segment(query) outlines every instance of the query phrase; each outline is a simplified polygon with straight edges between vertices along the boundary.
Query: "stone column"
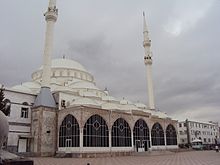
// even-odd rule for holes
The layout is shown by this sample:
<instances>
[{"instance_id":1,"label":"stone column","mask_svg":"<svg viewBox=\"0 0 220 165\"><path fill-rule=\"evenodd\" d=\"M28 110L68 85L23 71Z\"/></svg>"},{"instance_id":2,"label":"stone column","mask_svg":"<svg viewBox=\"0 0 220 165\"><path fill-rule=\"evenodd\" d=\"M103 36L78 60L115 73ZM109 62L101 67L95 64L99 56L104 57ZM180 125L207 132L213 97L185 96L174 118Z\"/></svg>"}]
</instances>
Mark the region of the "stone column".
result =
<instances>
[{"instance_id":1,"label":"stone column","mask_svg":"<svg viewBox=\"0 0 220 165\"><path fill-rule=\"evenodd\" d=\"M149 136L150 144L149 142L150 146L148 147L152 148L152 141L151 130L149 128Z\"/></svg>"},{"instance_id":2,"label":"stone column","mask_svg":"<svg viewBox=\"0 0 220 165\"><path fill-rule=\"evenodd\" d=\"M83 128L80 128L80 152L83 152Z\"/></svg>"},{"instance_id":3,"label":"stone column","mask_svg":"<svg viewBox=\"0 0 220 165\"><path fill-rule=\"evenodd\" d=\"M164 124L164 143L166 149L167 147L167 141L166 128L166 124Z\"/></svg>"},{"instance_id":4,"label":"stone column","mask_svg":"<svg viewBox=\"0 0 220 165\"><path fill-rule=\"evenodd\" d=\"M134 151L134 143L133 130L131 130L131 140L132 148Z\"/></svg>"},{"instance_id":5,"label":"stone column","mask_svg":"<svg viewBox=\"0 0 220 165\"><path fill-rule=\"evenodd\" d=\"M110 154L112 151L112 146L111 133L111 129L109 129L109 148Z\"/></svg>"}]
</instances>

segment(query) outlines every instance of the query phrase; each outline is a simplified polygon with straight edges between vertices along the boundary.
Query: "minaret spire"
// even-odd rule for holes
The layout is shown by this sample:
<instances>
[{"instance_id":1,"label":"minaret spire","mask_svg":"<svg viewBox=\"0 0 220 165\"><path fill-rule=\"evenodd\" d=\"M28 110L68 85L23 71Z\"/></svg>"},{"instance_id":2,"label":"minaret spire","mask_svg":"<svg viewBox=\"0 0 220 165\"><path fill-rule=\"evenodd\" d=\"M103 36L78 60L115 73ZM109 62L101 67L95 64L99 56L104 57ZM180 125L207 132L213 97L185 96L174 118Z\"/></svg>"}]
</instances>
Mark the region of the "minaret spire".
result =
<instances>
[{"instance_id":1,"label":"minaret spire","mask_svg":"<svg viewBox=\"0 0 220 165\"><path fill-rule=\"evenodd\" d=\"M149 108L153 110L155 109L154 98L153 86L152 73L152 63L151 48L150 50L151 46L151 40L149 38L147 26L145 17L145 13L143 11L143 33L144 37L143 46L145 50L145 52L144 61L146 66L147 72L147 84L148 96L148 100Z\"/></svg>"},{"instance_id":2,"label":"minaret spire","mask_svg":"<svg viewBox=\"0 0 220 165\"><path fill-rule=\"evenodd\" d=\"M52 107L56 107L55 101L50 90L50 86L51 68L51 59L53 47L53 46L54 26L58 16L58 10L56 7L56 0L49 0L49 3L48 8L45 14L44 14L46 22L46 26L45 41L43 59L43 66L42 81L41 88L40 92L37 97L34 104L35 107L40 106Z\"/></svg>"}]
</instances>

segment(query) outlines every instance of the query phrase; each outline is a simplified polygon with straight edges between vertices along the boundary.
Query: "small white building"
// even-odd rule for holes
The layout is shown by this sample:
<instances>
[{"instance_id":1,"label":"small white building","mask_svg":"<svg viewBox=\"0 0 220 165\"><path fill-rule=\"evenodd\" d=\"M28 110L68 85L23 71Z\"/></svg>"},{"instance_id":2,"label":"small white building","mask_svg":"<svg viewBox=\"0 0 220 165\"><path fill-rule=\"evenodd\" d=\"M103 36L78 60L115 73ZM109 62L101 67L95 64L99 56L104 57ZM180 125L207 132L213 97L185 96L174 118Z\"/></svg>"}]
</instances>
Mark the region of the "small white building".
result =
<instances>
[{"instance_id":1,"label":"small white building","mask_svg":"<svg viewBox=\"0 0 220 165\"><path fill-rule=\"evenodd\" d=\"M189 120L185 120L187 121L182 121L178 123L179 142L179 144L191 144L191 143L193 140L198 139L202 140L203 144L215 144L215 139L218 138L219 138L219 127L217 122L204 122Z\"/></svg>"}]
</instances>

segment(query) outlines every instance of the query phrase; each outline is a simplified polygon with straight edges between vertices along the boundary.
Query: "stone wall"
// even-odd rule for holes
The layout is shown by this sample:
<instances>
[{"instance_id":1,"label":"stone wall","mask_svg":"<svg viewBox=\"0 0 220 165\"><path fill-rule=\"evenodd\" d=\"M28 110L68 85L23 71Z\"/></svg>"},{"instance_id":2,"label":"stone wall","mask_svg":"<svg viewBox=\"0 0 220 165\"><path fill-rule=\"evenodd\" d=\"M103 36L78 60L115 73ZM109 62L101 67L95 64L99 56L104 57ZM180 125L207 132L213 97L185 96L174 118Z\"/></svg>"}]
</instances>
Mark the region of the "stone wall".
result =
<instances>
[{"instance_id":1,"label":"stone wall","mask_svg":"<svg viewBox=\"0 0 220 165\"><path fill-rule=\"evenodd\" d=\"M56 149L57 143L57 111L56 109L41 107L36 108L32 109L32 123L31 132L33 137L32 146L32 152L36 153L36 155L43 156L51 156L55 154L57 147Z\"/></svg>"}]
</instances>

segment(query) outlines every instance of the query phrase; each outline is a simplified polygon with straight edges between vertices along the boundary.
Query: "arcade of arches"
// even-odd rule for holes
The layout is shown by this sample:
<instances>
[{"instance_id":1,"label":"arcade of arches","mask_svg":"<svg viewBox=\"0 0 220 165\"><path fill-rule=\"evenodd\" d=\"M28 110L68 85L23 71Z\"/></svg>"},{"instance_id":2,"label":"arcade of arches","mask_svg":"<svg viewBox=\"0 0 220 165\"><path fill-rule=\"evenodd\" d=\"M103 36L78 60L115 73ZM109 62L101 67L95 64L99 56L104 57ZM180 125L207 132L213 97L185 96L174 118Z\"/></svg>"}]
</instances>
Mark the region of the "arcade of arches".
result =
<instances>
[{"instance_id":1,"label":"arcade of arches","mask_svg":"<svg viewBox=\"0 0 220 165\"><path fill-rule=\"evenodd\" d=\"M155 122L151 128L147 125L146 121L141 118L134 122L133 129L125 119L121 118L116 119L113 123L113 125L109 128L104 118L97 114L90 116L85 123L82 123L83 130L81 135L80 132L80 127L79 123L73 115L69 114L64 117L64 118L59 128L59 147L80 147L80 140L82 140L83 147L132 147L141 148L139 147L145 148L145 151L152 146L177 145L177 133L175 128L172 124L168 124L165 130L164 130L159 122ZM82 136L82 138L79 137Z\"/></svg>"}]
</instances>

